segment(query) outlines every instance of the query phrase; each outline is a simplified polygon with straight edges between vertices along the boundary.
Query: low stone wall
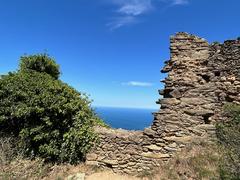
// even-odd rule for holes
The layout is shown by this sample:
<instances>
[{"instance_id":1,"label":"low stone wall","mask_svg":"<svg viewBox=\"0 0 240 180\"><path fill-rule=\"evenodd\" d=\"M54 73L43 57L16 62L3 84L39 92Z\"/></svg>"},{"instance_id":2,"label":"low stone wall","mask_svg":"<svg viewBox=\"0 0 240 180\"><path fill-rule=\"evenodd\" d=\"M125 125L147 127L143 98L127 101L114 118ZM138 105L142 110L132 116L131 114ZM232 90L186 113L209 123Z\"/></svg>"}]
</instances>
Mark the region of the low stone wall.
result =
<instances>
[{"instance_id":1,"label":"low stone wall","mask_svg":"<svg viewBox=\"0 0 240 180\"><path fill-rule=\"evenodd\" d=\"M116 171L124 172L129 174L138 171L148 170L152 167L160 165L157 160L158 159L164 156L159 157L159 155L154 158L154 154L148 154L148 148L156 150L161 150L157 146L151 145L147 140L146 142L142 131L128 131L120 129L115 130L111 129L97 127L96 130L100 137L100 143L93 152L95 153L88 154L87 159L87 163L93 165L108 166L106 167L112 168Z\"/></svg>"},{"instance_id":2,"label":"low stone wall","mask_svg":"<svg viewBox=\"0 0 240 180\"><path fill-rule=\"evenodd\" d=\"M158 92L163 96L158 102L161 106L159 111L154 114L154 119L151 127L147 128L143 131L129 131L118 129L95 128L100 136L100 143L88 154L86 163L89 164L112 168L115 172L122 172L132 174L144 171L148 171L174 156L175 152L181 150L185 145L198 138L209 139L215 136L215 123L224 118L222 111L223 105L228 102L240 103L240 41L236 40L226 41L222 44L215 44L209 45L207 41L196 36L185 33L179 33L171 37L171 59L165 62L166 65L161 72L168 73L168 77L164 81L166 87Z\"/></svg>"},{"instance_id":3,"label":"low stone wall","mask_svg":"<svg viewBox=\"0 0 240 180\"><path fill-rule=\"evenodd\" d=\"M89 165L99 166L103 167L110 168L115 172L127 173L128 174L133 174L146 171L150 171L154 168L160 166L160 163L167 161L173 156L176 151L178 151L193 140L200 139L196 136L190 136L166 137L162 138L156 137L154 138L155 143L153 143L152 139L155 132L150 129L145 129L143 133L143 131L130 131L119 129L110 129L101 127L97 127L96 130L100 137L100 141L93 151L87 155L87 159L86 163Z\"/></svg>"}]
</instances>

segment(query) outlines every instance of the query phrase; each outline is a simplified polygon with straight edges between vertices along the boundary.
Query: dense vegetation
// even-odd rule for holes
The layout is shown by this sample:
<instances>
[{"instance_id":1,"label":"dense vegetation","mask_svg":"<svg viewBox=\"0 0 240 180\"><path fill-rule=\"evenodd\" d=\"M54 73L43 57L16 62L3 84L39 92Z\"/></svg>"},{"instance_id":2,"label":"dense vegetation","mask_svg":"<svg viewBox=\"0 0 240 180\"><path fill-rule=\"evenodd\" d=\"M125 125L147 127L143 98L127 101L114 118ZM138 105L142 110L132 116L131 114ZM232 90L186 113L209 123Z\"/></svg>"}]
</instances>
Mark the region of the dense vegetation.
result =
<instances>
[{"instance_id":1,"label":"dense vegetation","mask_svg":"<svg viewBox=\"0 0 240 180\"><path fill-rule=\"evenodd\" d=\"M0 133L6 136L13 136L17 141L17 146L19 146L27 157L41 157L46 160L64 162L76 163L82 160L89 149L97 139L96 135L93 131L94 124L100 122L93 111L90 107L90 101L87 96L78 92L74 89L58 79L60 74L59 67L48 55L44 54L28 56L21 57L20 66L19 70L8 74L1 77L0 82Z\"/></svg>"},{"instance_id":2,"label":"dense vegetation","mask_svg":"<svg viewBox=\"0 0 240 180\"><path fill-rule=\"evenodd\" d=\"M240 106L235 104L229 104L225 106L226 116L229 118L225 121L221 122L217 124L217 131L216 131L218 139L222 149L223 154L222 159L220 166L220 173L221 179L240 179Z\"/></svg>"},{"instance_id":3,"label":"dense vegetation","mask_svg":"<svg viewBox=\"0 0 240 180\"><path fill-rule=\"evenodd\" d=\"M59 65L51 58L48 55L44 54L39 54L41 55L23 56L20 59L20 66L19 68L21 72L27 72L25 71L33 70L39 72L43 72L48 74L52 76L53 78L58 79L60 74Z\"/></svg>"}]
</instances>

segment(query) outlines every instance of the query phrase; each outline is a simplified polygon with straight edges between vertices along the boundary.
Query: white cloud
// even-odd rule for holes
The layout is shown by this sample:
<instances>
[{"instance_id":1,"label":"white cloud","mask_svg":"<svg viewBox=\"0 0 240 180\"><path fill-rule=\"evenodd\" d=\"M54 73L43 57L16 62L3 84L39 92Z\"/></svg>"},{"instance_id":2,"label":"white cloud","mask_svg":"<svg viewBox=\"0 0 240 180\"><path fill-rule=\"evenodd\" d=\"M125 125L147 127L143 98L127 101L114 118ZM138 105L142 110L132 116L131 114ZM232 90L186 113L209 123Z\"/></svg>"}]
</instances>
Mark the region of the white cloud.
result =
<instances>
[{"instance_id":1,"label":"white cloud","mask_svg":"<svg viewBox=\"0 0 240 180\"><path fill-rule=\"evenodd\" d=\"M111 22L106 25L111 29L109 30L114 30L126 25L128 25L135 24L139 22L138 19L132 16L123 16L125 17L121 17L113 18Z\"/></svg>"},{"instance_id":2,"label":"white cloud","mask_svg":"<svg viewBox=\"0 0 240 180\"><path fill-rule=\"evenodd\" d=\"M112 3L118 6L118 7L115 12L117 16L117 17L114 18L113 17L111 22L106 25L112 30L119 28L126 25L137 24L135 23L139 22L138 17L148 12L152 9L152 0L112 0Z\"/></svg>"},{"instance_id":3,"label":"white cloud","mask_svg":"<svg viewBox=\"0 0 240 180\"><path fill-rule=\"evenodd\" d=\"M122 83L122 85L129 86L133 86L144 87L148 87L153 86L153 84L148 82L144 82L134 81L128 81L130 82L126 82Z\"/></svg>"},{"instance_id":4,"label":"white cloud","mask_svg":"<svg viewBox=\"0 0 240 180\"><path fill-rule=\"evenodd\" d=\"M172 5L183 5L188 4L188 0L173 0Z\"/></svg>"},{"instance_id":5,"label":"white cloud","mask_svg":"<svg viewBox=\"0 0 240 180\"><path fill-rule=\"evenodd\" d=\"M122 1L121 5L120 3L120 7L117 11L117 12L122 14L125 15L137 16L147 12L152 8L152 5L151 0L124 0L126 1Z\"/></svg>"},{"instance_id":6,"label":"white cloud","mask_svg":"<svg viewBox=\"0 0 240 180\"><path fill-rule=\"evenodd\" d=\"M109 0L107 1L117 6L114 12L115 12L115 17L111 18L109 23L105 24L111 29L109 30L114 30L119 28L123 26L134 24L140 22L139 18L149 12L155 7L152 5L160 2L168 4L169 6L182 5L188 4L188 0Z\"/></svg>"}]
</instances>

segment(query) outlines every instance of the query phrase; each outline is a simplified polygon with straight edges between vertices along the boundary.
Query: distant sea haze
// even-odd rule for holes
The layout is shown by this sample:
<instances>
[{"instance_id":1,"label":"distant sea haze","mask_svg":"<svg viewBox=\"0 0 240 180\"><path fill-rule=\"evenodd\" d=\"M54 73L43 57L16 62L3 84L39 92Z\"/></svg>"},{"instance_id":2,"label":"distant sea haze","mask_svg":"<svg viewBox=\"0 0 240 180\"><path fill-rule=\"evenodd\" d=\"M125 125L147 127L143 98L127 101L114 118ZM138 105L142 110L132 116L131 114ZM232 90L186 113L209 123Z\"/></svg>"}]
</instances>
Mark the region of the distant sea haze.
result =
<instances>
[{"instance_id":1,"label":"distant sea haze","mask_svg":"<svg viewBox=\"0 0 240 180\"><path fill-rule=\"evenodd\" d=\"M106 107L95 107L95 110L99 117L104 120L107 124L114 128L120 128L130 130L142 130L145 128L150 126L153 120L153 116L152 113L158 111L155 109L144 109L130 108L126 108Z\"/></svg>"}]
</instances>

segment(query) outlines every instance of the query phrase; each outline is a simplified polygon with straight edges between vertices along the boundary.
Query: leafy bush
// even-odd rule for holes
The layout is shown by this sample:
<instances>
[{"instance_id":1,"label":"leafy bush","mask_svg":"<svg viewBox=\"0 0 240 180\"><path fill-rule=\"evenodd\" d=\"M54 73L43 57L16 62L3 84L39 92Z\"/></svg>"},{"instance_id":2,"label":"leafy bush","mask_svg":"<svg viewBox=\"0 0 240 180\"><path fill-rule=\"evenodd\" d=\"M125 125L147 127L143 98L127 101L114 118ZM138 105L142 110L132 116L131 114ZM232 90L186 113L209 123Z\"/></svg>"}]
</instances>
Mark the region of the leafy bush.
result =
<instances>
[{"instance_id":1,"label":"leafy bush","mask_svg":"<svg viewBox=\"0 0 240 180\"><path fill-rule=\"evenodd\" d=\"M23 71L34 70L38 72L44 72L50 75L56 79L58 79L60 74L59 65L57 65L55 61L46 54L41 54L37 55L23 56L20 58L20 71Z\"/></svg>"},{"instance_id":2,"label":"leafy bush","mask_svg":"<svg viewBox=\"0 0 240 180\"><path fill-rule=\"evenodd\" d=\"M226 115L229 119L225 121L217 124L217 128L216 131L218 139L224 153L224 155L222 159L221 168L221 172L220 170L222 180L223 179L240 179L240 106L235 104L227 104L225 107Z\"/></svg>"},{"instance_id":3,"label":"leafy bush","mask_svg":"<svg viewBox=\"0 0 240 180\"><path fill-rule=\"evenodd\" d=\"M45 158L46 160L75 163L83 160L84 156L98 138L93 131L93 127L99 120L93 111L90 107L90 102L87 96L78 92L59 80L56 80L56 76L50 76L51 72L56 72L45 70L49 73L42 73L43 68L39 70L38 64L43 63L45 67L58 67L54 64L46 66L54 62L47 58L42 60L43 56L40 55L41 62L39 63L37 59L39 59L37 56L24 57L21 62L21 69L16 73L10 73L9 75L3 76L0 80L0 132L13 136L19 139L18 143L28 157L34 157L39 156ZM35 60L37 64L30 64ZM30 68L26 71L25 66Z\"/></svg>"}]
</instances>

